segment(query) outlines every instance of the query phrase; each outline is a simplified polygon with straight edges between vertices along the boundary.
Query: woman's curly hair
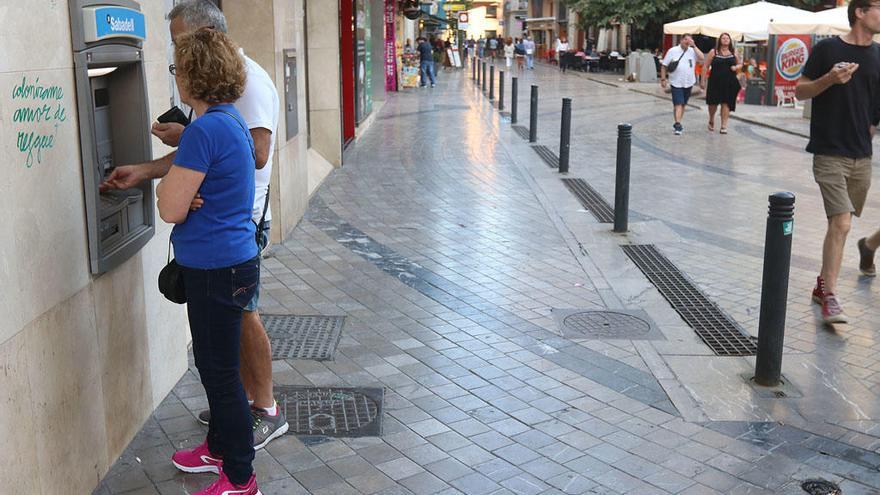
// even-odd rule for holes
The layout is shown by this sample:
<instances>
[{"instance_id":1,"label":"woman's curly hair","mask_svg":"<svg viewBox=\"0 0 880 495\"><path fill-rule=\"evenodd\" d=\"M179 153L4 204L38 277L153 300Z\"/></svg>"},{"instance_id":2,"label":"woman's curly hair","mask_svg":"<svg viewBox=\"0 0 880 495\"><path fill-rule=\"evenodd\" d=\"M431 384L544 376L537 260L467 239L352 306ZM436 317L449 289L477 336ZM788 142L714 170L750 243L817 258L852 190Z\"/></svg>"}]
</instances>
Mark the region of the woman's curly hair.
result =
<instances>
[{"instance_id":1,"label":"woman's curly hair","mask_svg":"<svg viewBox=\"0 0 880 495\"><path fill-rule=\"evenodd\" d=\"M181 36L175 40L175 68L179 83L192 98L214 104L234 102L240 98L244 90L246 79L246 71L243 57L239 54L238 47L226 34L209 28L203 28Z\"/></svg>"}]
</instances>

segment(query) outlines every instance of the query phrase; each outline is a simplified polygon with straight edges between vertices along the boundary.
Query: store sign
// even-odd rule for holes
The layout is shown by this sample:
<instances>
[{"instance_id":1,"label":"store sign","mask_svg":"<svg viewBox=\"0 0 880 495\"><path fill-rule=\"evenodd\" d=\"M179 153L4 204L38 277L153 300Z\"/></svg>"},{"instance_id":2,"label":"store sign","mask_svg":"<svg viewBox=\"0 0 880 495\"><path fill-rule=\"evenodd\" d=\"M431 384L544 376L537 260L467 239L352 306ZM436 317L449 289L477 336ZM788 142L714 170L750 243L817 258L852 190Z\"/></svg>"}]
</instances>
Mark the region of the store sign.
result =
<instances>
[{"instance_id":1,"label":"store sign","mask_svg":"<svg viewBox=\"0 0 880 495\"><path fill-rule=\"evenodd\" d=\"M467 30L469 25L469 16L468 12L460 12L458 15L458 30Z\"/></svg>"},{"instance_id":2,"label":"store sign","mask_svg":"<svg viewBox=\"0 0 880 495\"><path fill-rule=\"evenodd\" d=\"M777 40L777 48L775 56L775 74L774 83L775 87L782 90L786 97L794 94L797 82L802 74L809 55L811 40L810 35L778 35Z\"/></svg>"},{"instance_id":3,"label":"store sign","mask_svg":"<svg viewBox=\"0 0 880 495\"><path fill-rule=\"evenodd\" d=\"M88 7L83 9L84 40L89 43L114 38L130 38L143 41L146 37L145 15L137 10L119 7Z\"/></svg>"},{"instance_id":4,"label":"store sign","mask_svg":"<svg viewBox=\"0 0 880 495\"><path fill-rule=\"evenodd\" d=\"M396 0L385 0L384 9L385 37L384 35L384 51L385 87L386 91L397 91L397 65L395 20L396 16Z\"/></svg>"}]
</instances>

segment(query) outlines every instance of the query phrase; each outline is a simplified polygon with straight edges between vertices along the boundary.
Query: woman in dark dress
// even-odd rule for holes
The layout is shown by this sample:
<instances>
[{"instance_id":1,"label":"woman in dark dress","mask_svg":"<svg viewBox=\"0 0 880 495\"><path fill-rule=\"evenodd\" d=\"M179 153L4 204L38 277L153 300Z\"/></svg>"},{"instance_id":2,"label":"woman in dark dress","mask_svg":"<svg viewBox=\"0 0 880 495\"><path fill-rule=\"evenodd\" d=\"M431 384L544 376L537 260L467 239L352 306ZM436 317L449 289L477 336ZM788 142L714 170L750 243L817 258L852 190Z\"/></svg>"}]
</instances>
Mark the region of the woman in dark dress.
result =
<instances>
[{"instance_id":1,"label":"woman in dark dress","mask_svg":"<svg viewBox=\"0 0 880 495\"><path fill-rule=\"evenodd\" d=\"M720 104L721 110L721 123L720 134L727 134L727 126L730 112L735 111L736 102L741 86L736 73L741 67L741 61L735 50L734 44L729 34L723 33L717 39L716 47L708 53L704 66L701 87L706 90L707 73L711 67L711 73L708 77L708 88L706 94L709 115L708 130L714 133L714 122L716 112Z\"/></svg>"}]
</instances>

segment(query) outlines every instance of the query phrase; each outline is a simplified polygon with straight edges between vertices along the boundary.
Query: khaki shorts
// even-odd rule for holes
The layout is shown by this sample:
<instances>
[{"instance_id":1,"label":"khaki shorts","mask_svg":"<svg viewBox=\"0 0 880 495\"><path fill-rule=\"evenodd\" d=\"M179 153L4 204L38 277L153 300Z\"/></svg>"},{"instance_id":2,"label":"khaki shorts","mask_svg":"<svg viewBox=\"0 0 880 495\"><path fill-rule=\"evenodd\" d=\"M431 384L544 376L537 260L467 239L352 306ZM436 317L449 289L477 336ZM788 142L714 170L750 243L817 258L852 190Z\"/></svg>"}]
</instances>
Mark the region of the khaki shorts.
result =
<instances>
[{"instance_id":1,"label":"khaki shorts","mask_svg":"<svg viewBox=\"0 0 880 495\"><path fill-rule=\"evenodd\" d=\"M822 196L827 217L848 213L860 216L864 206L871 183L871 157L857 159L837 156L814 155L813 166L814 177L819 186Z\"/></svg>"}]
</instances>

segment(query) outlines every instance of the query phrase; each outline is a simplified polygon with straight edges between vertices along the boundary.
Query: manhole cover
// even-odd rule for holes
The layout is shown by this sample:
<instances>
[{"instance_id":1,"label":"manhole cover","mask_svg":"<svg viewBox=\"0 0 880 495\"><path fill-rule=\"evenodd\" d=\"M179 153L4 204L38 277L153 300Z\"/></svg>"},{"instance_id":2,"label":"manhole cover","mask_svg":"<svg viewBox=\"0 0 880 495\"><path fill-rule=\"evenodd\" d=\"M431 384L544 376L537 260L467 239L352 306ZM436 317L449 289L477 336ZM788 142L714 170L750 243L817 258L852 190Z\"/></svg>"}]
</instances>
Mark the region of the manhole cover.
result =
<instances>
[{"instance_id":1,"label":"manhole cover","mask_svg":"<svg viewBox=\"0 0 880 495\"><path fill-rule=\"evenodd\" d=\"M341 334L345 318L340 316L306 316L284 315L261 315L264 324L272 346L272 360L295 359L328 360L333 359Z\"/></svg>"},{"instance_id":2,"label":"manhole cover","mask_svg":"<svg viewBox=\"0 0 880 495\"><path fill-rule=\"evenodd\" d=\"M287 386L276 386L275 391L276 397L290 424L289 434L300 435L346 437L381 436L381 424L384 389L378 388L339 388Z\"/></svg>"},{"instance_id":3,"label":"manhole cover","mask_svg":"<svg viewBox=\"0 0 880 495\"><path fill-rule=\"evenodd\" d=\"M801 486L804 491L812 495L841 495L842 493L841 489L834 483L823 479L812 479L804 481Z\"/></svg>"},{"instance_id":4,"label":"manhole cover","mask_svg":"<svg viewBox=\"0 0 880 495\"><path fill-rule=\"evenodd\" d=\"M651 325L645 320L629 314L612 311L587 311L571 314L563 319L563 325L570 330L598 338L621 339L639 339L645 337L651 330Z\"/></svg>"}]
</instances>

